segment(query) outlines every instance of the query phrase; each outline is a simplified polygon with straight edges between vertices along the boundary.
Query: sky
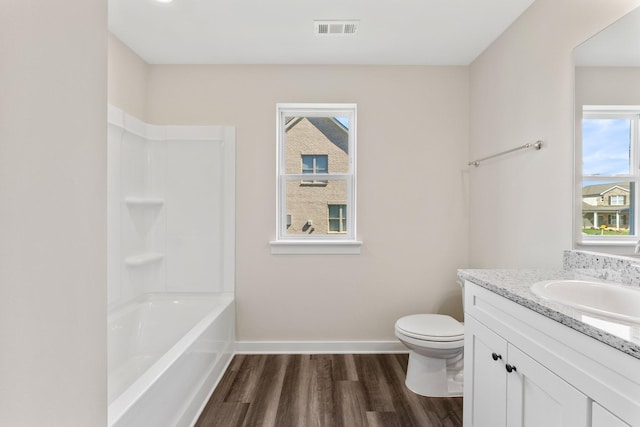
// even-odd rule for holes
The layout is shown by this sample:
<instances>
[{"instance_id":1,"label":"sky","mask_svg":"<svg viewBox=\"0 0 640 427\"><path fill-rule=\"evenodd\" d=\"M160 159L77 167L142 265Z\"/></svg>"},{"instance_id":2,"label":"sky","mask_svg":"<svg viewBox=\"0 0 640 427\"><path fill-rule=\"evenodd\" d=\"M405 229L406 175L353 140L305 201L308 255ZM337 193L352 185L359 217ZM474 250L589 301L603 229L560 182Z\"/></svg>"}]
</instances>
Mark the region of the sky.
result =
<instances>
[{"instance_id":1,"label":"sky","mask_svg":"<svg viewBox=\"0 0 640 427\"><path fill-rule=\"evenodd\" d=\"M628 175L630 171L630 161L631 119L583 119L582 139L583 159L583 175Z\"/></svg>"},{"instance_id":2,"label":"sky","mask_svg":"<svg viewBox=\"0 0 640 427\"><path fill-rule=\"evenodd\" d=\"M344 127L348 129L349 127L349 121L348 117L335 117L336 120L341 123Z\"/></svg>"}]
</instances>

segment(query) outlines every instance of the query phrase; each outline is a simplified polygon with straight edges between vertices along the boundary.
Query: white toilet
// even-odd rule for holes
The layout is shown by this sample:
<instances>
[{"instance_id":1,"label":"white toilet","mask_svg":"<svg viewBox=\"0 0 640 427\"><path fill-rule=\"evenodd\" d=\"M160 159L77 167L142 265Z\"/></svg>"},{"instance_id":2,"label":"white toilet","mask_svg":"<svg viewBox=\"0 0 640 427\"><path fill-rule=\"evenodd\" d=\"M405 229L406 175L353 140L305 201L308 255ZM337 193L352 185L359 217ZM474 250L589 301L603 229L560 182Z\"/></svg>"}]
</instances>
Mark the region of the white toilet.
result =
<instances>
[{"instance_id":1,"label":"white toilet","mask_svg":"<svg viewBox=\"0 0 640 427\"><path fill-rule=\"evenodd\" d=\"M463 367L464 325L449 315L431 314L416 314L400 318L395 325L395 335L402 343L410 349L409 359L405 383L410 390L417 394L432 397L448 397L463 396Z\"/></svg>"}]
</instances>

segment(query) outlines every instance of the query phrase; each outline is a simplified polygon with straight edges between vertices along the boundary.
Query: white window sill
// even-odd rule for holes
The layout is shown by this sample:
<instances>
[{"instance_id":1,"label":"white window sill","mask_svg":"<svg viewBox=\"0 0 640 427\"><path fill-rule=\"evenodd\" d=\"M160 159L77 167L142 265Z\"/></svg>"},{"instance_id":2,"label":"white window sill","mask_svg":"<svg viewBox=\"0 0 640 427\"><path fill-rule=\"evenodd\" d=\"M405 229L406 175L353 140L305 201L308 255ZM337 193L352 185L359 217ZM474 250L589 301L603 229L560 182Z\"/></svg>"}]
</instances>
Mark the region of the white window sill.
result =
<instances>
[{"instance_id":1,"label":"white window sill","mask_svg":"<svg viewBox=\"0 0 640 427\"><path fill-rule=\"evenodd\" d=\"M333 254L360 254L362 243L361 241L349 240L340 241L334 240L329 241L317 240L312 241L310 240L303 241L299 240L277 240L270 242L272 254L280 255L281 254L314 254L318 255Z\"/></svg>"},{"instance_id":2,"label":"white window sill","mask_svg":"<svg viewBox=\"0 0 640 427\"><path fill-rule=\"evenodd\" d=\"M603 236L599 238L597 237L583 237L576 242L577 245L586 246L617 246L624 247L635 246L639 238L635 237L619 236L620 237L612 236Z\"/></svg>"},{"instance_id":3,"label":"white window sill","mask_svg":"<svg viewBox=\"0 0 640 427\"><path fill-rule=\"evenodd\" d=\"M603 252L621 256L632 257L637 258L638 256L634 251L638 237L621 237L618 239L606 239L606 235L604 238L598 239L592 237L588 238L583 238L574 244L574 249L596 252Z\"/></svg>"}]
</instances>

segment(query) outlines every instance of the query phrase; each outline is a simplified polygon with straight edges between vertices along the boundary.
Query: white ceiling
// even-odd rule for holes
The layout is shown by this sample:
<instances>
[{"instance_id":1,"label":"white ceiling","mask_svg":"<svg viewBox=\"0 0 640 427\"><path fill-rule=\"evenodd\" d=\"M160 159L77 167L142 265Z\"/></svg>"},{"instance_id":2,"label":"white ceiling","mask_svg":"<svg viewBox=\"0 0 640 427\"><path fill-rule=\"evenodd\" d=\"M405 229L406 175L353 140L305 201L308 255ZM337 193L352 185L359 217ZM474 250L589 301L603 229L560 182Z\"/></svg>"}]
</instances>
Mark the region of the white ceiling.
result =
<instances>
[{"instance_id":1,"label":"white ceiling","mask_svg":"<svg viewBox=\"0 0 640 427\"><path fill-rule=\"evenodd\" d=\"M468 65L505 30L534 0L238 0L174 0L170 5L163 5L151 0L109 0L109 27L112 33L149 63L236 64L397 64ZM335 19L360 20L357 33L353 36L319 36L314 34L314 20L330 20Z\"/></svg>"}]
</instances>

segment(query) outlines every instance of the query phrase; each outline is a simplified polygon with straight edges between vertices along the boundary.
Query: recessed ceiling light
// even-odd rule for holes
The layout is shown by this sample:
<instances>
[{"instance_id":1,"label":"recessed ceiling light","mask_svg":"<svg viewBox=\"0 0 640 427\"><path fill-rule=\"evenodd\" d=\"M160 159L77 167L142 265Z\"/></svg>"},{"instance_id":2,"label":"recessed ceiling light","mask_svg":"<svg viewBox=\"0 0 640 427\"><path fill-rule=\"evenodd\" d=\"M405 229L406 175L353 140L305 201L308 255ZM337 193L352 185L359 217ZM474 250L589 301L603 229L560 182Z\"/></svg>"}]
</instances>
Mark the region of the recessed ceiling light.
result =
<instances>
[{"instance_id":1,"label":"recessed ceiling light","mask_svg":"<svg viewBox=\"0 0 640 427\"><path fill-rule=\"evenodd\" d=\"M174 1L172 0L154 0L158 3L164 4L168 4Z\"/></svg>"},{"instance_id":2,"label":"recessed ceiling light","mask_svg":"<svg viewBox=\"0 0 640 427\"><path fill-rule=\"evenodd\" d=\"M353 35L357 32L359 21L357 20L314 20L315 35Z\"/></svg>"}]
</instances>

